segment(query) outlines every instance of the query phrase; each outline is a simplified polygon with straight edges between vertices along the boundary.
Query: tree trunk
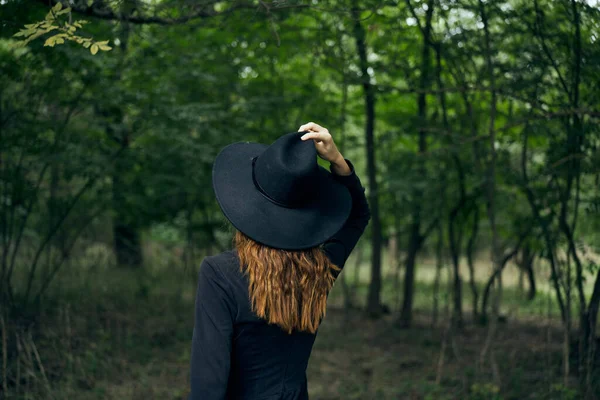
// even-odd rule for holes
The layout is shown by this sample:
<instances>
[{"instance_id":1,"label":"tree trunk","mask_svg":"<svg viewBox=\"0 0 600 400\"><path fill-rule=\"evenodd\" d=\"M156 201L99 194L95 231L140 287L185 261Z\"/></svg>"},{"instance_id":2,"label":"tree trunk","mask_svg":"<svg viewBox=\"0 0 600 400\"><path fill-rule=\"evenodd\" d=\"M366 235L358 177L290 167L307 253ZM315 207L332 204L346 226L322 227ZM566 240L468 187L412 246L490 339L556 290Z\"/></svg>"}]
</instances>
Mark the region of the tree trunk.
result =
<instances>
[{"instance_id":1,"label":"tree trunk","mask_svg":"<svg viewBox=\"0 0 600 400\"><path fill-rule=\"evenodd\" d=\"M592 388L592 382L594 371L594 365L596 361L596 354L598 350L597 346L598 342L596 336L596 332L598 320L598 315L600 308L600 271L598 271L596 275L593 293L590 299L588 307L583 317L584 324L582 330L582 337L581 339L586 341L583 347L585 349L586 373L586 389L589 390Z\"/></svg>"},{"instance_id":2,"label":"tree trunk","mask_svg":"<svg viewBox=\"0 0 600 400\"><path fill-rule=\"evenodd\" d=\"M475 273L474 258L475 244L477 237L479 225L479 208L476 206L473 211L473 224L471 230L471 234L468 240L467 247L467 262L469 270L469 284L472 295L472 306L473 320L478 321L478 314L479 294L476 283Z\"/></svg>"},{"instance_id":3,"label":"tree trunk","mask_svg":"<svg viewBox=\"0 0 600 400\"><path fill-rule=\"evenodd\" d=\"M506 264L504 263L495 268L492 274L488 280L485 286L482 296L482 303L480 312L480 316L482 321L487 322L488 318L488 313L487 315L488 310L489 298L491 294L491 290L493 285L498 279L500 275Z\"/></svg>"},{"instance_id":4,"label":"tree trunk","mask_svg":"<svg viewBox=\"0 0 600 400\"><path fill-rule=\"evenodd\" d=\"M436 327L438 322L439 306L440 286L441 274L443 266L443 227L441 222L438 226L438 238L436 246L436 265L434 281L433 294L432 326Z\"/></svg>"},{"instance_id":5,"label":"tree trunk","mask_svg":"<svg viewBox=\"0 0 600 400\"><path fill-rule=\"evenodd\" d=\"M376 177L376 158L374 142L375 120L375 89L372 84L369 72L369 66L367 57L366 34L361 22L359 9L355 0L351 12L354 23L354 34L359 60L364 97L366 118L365 127L367 170L369 189L369 200L371 212L371 245L372 249L371 268L371 281L369 287L366 310L367 314L372 317L377 317L381 315L382 311L380 296L381 288L381 248L382 244L378 197L378 187Z\"/></svg>"},{"instance_id":6,"label":"tree trunk","mask_svg":"<svg viewBox=\"0 0 600 400\"><path fill-rule=\"evenodd\" d=\"M398 262L398 231L392 231L388 240L387 251L388 249L388 264L390 268L395 268Z\"/></svg>"},{"instance_id":7,"label":"tree trunk","mask_svg":"<svg viewBox=\"0 0 600 400\"><path fill-rule=\"evenodd\" d=\"M489 140L490 160L487 167L486 182L487 191L486 189L487 199L486 206L491 232L491 247L490 252L492 267L494 271L493 276L490 281L492 282L496 281L495 276L500 274L502 270L500 255L499 237L496 222L496 204L495 200L496 192L496 163L497 159L496 144L496 131L495 127L497 107L497 97L495 87L495 78L490 35L486 8L482 0L478 0L478 6L484 29L485 45L484 52L491 94L490 104L489 127ZM480 353L480 365L483 365L494 341L497 321L497 316L499 312L499 293L497 293L494 300L492 320L489 326L485 342Z\"/></svg>"},{"instance_id":8,"label":"tree trunk","mask_svg":"<svg viewBox=\"0 0 600 400\"><path fill-rule=\"evenodd\" d=\"M462 283L460 275L460 265L459 261L460 253L460 249L462 244L461 233L455 233L455 227L457 218L458 208L455 208L451 213L448 222L448 229L450 253L452 261L453 271L453 315L452 319L454 324L457 326L461 326L463 321L462 316Z\"/></svg>"},{"instance_id":9,"label":"tree trunk","mask_svg":"<svg viewBox=\"0 0 600 400\"><path fill-rule=\"evenodd\" d=\"M130 189L124 179L130 169L126 157L116 161L112 179L113 223L113 231L114 249L118 267L139 267L142 263L142 255L140 235L139 231L132 216L133 206L128 203L125 195ZM114 107L104 112L109 121L106 133L124 148L128 148L131 139L125 125L125 111L119 107ZM122 71L124 67L129 35L129 24L123 21L121 31L120 64L115 70L114 80L116 85L120 84ZM130 2L126 0L122 6L123 13L131 13Z\"/></svg>"},{"instance_id":10,"label":"tree trunk","mask_svg":"<svg viewBox=\"0 0 600 400\"><path fill-rule=\"evenodd\" d=\"M355 263L353 280L352 285L353 288L352 293L354 294L359 286L360 280L360 273L362 262L363 262L364 246L358 246L358 248L354 250L355 256Z\"/></svg>"},{"instance_id":11,"label":"tree trunk","mask_svg":"<svg viewBox=\"0 0 600 400\"><path fill-rule=\"evenodd\" d=\"M424 239L421 232L421 206L423 199L423 190L418 186L413 190L412 201L411 225L408 254L406 261L406 265L404 285L404 297L400 316L398 321L400 326L405 327L409 327L412 321L412 312L414 292L415 268L416 256L420 249ZM421 59L421 72L419 84L419 94L417 98L419 127L418 146L419 153L422 154L427 151L427 136L426 132L427 112L427 98L426 94L429 84L431 33L431 29L434 6L434 0L429 0L427 4L426 19L425 25L422 31L423 41ZM420 157L418 161L417 173L423 180L427 176L423 157ZM407 0L407 4L415 16L410 0Z\"/></svg>"},{"instance_id":12,"label":"tree trunk","mask_svg":"<svg viewBox=\"0 0 600 400\"><path fill-rule=\"evenodd\" d=\"M401 294L400 286L401 282L400 279L402 262L402 258L401 254L399 250L402 245L402 237L400 231L400 223L398 215L394 215L394 224L395 244L396 248L395 253L395 264L391 264L394 269L393 288L393 293L395 294L393 302L393 310L399 310L400 306Z\"/></svg>"},{"instance_id":13,"label":"tree trunk","mask_svg":"<svg viewBox=\"0 0 600 400\"><path fill-rule=\"evenodd\" d=\"M549 262L551 270L551 280L556 294L557 300L561 314L561 318L563 325L567 323L566 309L560 282L559 281L560 277L558 269L559 268L555 254L556 245L554 240L550 231L550 222L547 218L543 218L541 214L541 209L536 199L533 191L529 185L529 179L527 169L528 137L527 132L523 130L523 142L521 160L521 165L523 182L522 189L524 191L535 220L541 229L543 238L547 249L547 258Z\"/></svg>"},{"instance_id":14,"label":"tree trunk","mask_svg":"<svg viewBox=\"0 0 600 400\"><path fill-rule=\"evenodd\" d=\"M451 157L456 168L459 184L459 198L457 203L451 210L448 219L448 231L449 245L453 268L453 312L452 323L456 326L460 327L463 323L462 308L462 281L460 273L460 255L462 247L463 227L460 221L460 216L466 202L465 176L461 161L456 153L452 152ZM442 111L444 129L449 133L451 129L448 119L446 100L442 79L442 47L439 43L434 46L436 53L436 77ZM445 141L450 148L453 145L450 134ZM445 179L441 179L440 181L445 183Z\"/></svg>"},{"instance_id":15,"label":"tree trunk","mask_svg":"<svg viewBox=\"0 0 600 400\"><path fill-rule=\"evenodd\" d=\"M113 222L113 226L114 248L118 267L139 267L142 263L142 257L141 244L139 232L132 221L131 214L124 194L128 189L122 179L122 173L121 168L116 167L113 177L112 187L113 195L113 209L114 213ZM116 164L121 165L123 160L118 160Z\"/></svg>"},{"instance_id":16,"label":"tree trunk","mask_svg":"<svg viewBox=\"0 0 600 400\"><path fill-rule=\"evenodd\" d=\"M340 114L339 129L340 129L338 146L342 154L346 154L346 128L347 114L348 92L348 82L345 64L343 66L341 87L342 89L342 98L340 110ZM349 284L345 273L341 273L341 280L342 290L343 296L344 310L348 311L354 308L354 304L353 287ZM338 38L338 43L340 43L339 49L344 55L344 50L341 44L342 38Z\"/></svg>"},{"instance_id":17,"label":"tree trunk","mask_svg":"<svg viewBox=\"0 0 600 400\"><path fill-rule=\"evenodd\" d=\"M404 285L404 294L400 317L398 323L399 327L409 327L412 321L412 311L414 294L415 266L417 253L420 247L420 236L411 233L407 254L405 270ZM413 229L417 228L413 224Z\"/></svg>"},{"instance_id":18,"label":"tree trunk","mask_svg":"<svg viewBox=\"0 0 600 400\"><path fill-rule=\"evenodd\" d=\"M533 263L535 258L535 254L527 242L523 247L521 251L521 255L520 260L518 260L519 269L520 269L521 276L525 274L527 275L528 285L528 292L527 299L531 301L535 298L536 292L536 286L535 275L533 267Z\"/></svg>"}]
</instances>

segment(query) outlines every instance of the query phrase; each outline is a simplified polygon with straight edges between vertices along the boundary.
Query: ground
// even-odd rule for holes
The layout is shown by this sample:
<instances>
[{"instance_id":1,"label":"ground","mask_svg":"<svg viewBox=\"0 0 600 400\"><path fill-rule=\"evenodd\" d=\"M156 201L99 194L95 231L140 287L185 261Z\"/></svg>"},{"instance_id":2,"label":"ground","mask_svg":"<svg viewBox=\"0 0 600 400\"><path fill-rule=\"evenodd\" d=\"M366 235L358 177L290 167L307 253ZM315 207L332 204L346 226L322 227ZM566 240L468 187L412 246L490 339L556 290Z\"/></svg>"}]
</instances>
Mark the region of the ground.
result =
<instances>
[{"instance_id":1,"label":"ground","mask_svg":"<svg viewBox=\"0 0 600 400\"><path fill-rule=\"evenodd\" d=\"M490 364L478 365L479 355L487 330L483 328L471 326L454 334L445 349L445 362L440 366L439 362L444 335L447 331L444 326L434 329L429 326L426 315L419 316L414 327L408 330L395 328L394 315L374 321L367 319L359 312L348 313L341 309L329 309L326 321L321 326L308 369L309 392L312 399L558 399L577 398L575 392L560 385L560 352L561 334L557 327L508 322L499 326L498 338L492 350L500 373L500 386L493 384L493 375ZM93 399L186 399L188 383L189 338L166 330L146 340L157 340L155 344L147 343L149 354L129 354L126 350L116 366L116 370L101 379L82 382L70 398ZM131 343L138 347L142 343Z\"/></svg>"},{"instance_id":2,"label":"ground","mask_svg":"<svg viewBox=\"0 0 600 400\"><path fill-rule=\"evenodd\" d=\"M529 399L578 400L575 366L569 380L564 381L562 352L563 336L554 302L540 281L541 291L533 302L525 301L525 294L514 285L516 279L507 274L503 299L505 322L500 323L488 357L481 362L480 355L488 329L471 322L470 299L466 285L464 304L465 328L454 331L447 330L448 286L443 280L439 296L439 322L432 326L432 300L435 296L431 282L431 265L423 262L418 271L415 304L415 320L411 329L399 329L396 324L398 299L393 284L393 271L385 271L383 301L391 307L392 313L375 320L367 318L360 308L349 310L343 308L341 284L337 283L330 297L327 315L320 328L308 369L309 392L312 399L466 399L470 400ZM66 399L89 400L112 399L186 399L188 391L189 356L193 321L195 271L166 269L160 266L153 271L120 271L110 267L95 267L85 270L79 269L61 278L48 295L42 315L33 326L14 325L8 337L18 337L22 353L18 371L14 356L9 364L9 376L21 375L20 384L11 386L6 399ZM367 279L362 279L355 289L358 300L366 298ZM345 276L351 281L353 275L351 262ZM361 268L359 276L368 275L366 266Z\"/></svg>"}]
</instances>

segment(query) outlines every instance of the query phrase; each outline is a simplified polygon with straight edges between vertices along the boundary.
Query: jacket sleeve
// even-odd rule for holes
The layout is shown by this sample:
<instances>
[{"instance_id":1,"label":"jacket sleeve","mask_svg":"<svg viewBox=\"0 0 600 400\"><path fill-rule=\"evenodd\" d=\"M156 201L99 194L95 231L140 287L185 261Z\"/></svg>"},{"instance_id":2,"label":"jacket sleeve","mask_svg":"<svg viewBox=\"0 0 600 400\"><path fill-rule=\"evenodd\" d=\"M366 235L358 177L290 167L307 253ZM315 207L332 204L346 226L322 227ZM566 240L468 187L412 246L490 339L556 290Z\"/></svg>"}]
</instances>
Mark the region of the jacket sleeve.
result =
<instances>
[{"instance_id":1,"label":"jacket sleeve","mask_svg":"<svg viewBox=\"0 0 600 400\"><path fill-rule=\"evenodd\" d=\"M330 239L324 243L323 249L333 263L339 267L342 268L359 239L362 235L370 219L370 209L365 194L365 189L362 185L360 180L356 174L353 164L348 160L346 160L351 170L351 174L346 176L337 175L332 172L333 177L348 188L352 199L352 208L348 219L340 231Z\"/></svg>"},{"instance_id":2,"label":"jacket sleeve","mask_svg":"<svg viewBox=\"0 0 600 400\"><path fill-rule=\"evenodd\" d=\"M195 304L195 321L192 340L191 363L191 387L190 400L222 400L226 398L230 365L233 326L236 313L236 307L230 292L227 279L220 271L204 259L201 265Z\"/></svg>"}]
</instances>

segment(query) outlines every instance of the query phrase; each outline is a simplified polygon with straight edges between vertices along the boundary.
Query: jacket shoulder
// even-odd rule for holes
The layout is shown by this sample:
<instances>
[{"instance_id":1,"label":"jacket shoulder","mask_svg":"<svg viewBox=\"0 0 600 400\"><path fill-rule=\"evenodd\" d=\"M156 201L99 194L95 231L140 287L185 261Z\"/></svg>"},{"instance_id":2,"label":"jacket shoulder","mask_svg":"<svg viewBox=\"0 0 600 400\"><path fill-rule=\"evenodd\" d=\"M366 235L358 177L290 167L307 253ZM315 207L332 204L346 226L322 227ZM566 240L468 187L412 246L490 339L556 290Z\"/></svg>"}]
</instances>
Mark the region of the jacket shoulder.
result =
<instances>
[{"instance_id":1,"label":"jacket shoulder","mask_svg":"<svg viewBox=\"0 0 600 400\"><path fill-rule=\"evenodd\" d=\"M233 275L239 274L239 263L237 255L235 251L229 250L216 255L210 256L205 257L203 263L208 263L215 271L217 273L223 274L229 278Z\"/></svg>"}]
</instances>

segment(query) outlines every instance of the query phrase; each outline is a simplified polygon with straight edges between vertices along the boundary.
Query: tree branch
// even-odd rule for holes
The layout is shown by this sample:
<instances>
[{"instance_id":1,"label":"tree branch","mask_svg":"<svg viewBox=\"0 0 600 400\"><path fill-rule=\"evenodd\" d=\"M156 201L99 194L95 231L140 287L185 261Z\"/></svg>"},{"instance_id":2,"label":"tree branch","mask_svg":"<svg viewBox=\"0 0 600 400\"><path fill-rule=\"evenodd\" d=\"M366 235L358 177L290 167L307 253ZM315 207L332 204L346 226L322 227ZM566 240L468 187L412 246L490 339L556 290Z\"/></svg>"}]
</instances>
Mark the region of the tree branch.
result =
<instances>
[{"instance_id":1,"label":"tree branch","mask_svg":"<svg viewBox=\"0 0 600 400\"><path fill-rule=\"evenodd\" d=\"M217 11L212 7L203 7L187 15L175 18L167 18L156 15L124 15L116 12L111 9L98 7L98 3L94 2L90 5L81 4L73 5L63 2L65 7L71 7L72 11L76 13L100 19L118 21L126 21L133 24L145 24L172 25L183 24L190 21L198 19L206 19L230 14L236 11L247 9L258 10L262 7L270 12L282 9L293 8L306 8L310 5L301 4L295 5L283 4L278 6L278 2L266 3L261 1L259 5L253 3L249 1L236 2L224 11ZM52 0L37 0L46 5L52 5L62 1Z\"/></svg>"}]
</instances>

